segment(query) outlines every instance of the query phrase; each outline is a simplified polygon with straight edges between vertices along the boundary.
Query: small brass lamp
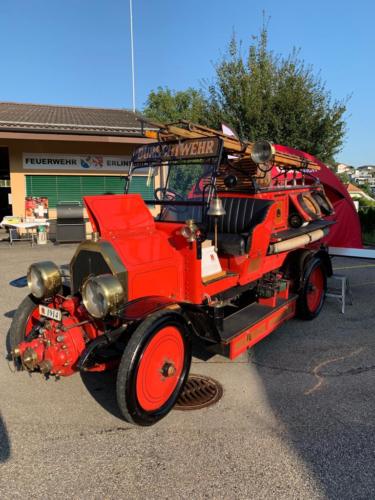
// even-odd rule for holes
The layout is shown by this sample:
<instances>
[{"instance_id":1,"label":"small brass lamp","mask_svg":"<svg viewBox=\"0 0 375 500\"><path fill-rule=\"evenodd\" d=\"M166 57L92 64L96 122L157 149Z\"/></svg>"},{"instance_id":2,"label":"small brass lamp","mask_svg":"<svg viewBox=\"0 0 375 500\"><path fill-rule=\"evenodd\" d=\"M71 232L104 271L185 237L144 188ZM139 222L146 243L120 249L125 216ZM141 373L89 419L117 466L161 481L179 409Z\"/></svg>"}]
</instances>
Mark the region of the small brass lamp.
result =
<instances>
[{"instance_id":1,"label":"small brass lamp","mask_svg":"<svg viewBox=\"0 0 375 500\"><path fill-rule=\"evenodd\" d=\"M222 200L216 196L215 196L211 199L208 211L207 210L207 215L210 216L214 217L214 223L215 239L214 243L216 253L218 250L218 218L224 216L226 213L222 203Z\"/></svg>"}]
</instances>

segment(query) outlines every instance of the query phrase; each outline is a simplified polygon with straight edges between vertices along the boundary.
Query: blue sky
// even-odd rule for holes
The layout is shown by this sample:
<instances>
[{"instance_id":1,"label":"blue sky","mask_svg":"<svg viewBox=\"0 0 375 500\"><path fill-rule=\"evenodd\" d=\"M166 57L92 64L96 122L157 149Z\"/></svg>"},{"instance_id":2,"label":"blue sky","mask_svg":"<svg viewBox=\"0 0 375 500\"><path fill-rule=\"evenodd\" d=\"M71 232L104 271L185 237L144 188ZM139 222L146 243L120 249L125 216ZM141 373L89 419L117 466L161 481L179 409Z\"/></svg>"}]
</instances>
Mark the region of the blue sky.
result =
<instances>
[{"instance_id":1,"label":"blue sky","mask_svg":"<svg viewBox=\"0 0 375 500\"><path fill-rule=\"evenodd\" d=\"M202 80L210 80L214 76L213 64L224 52L233 31L247 44L251 36L258 33L262 23L262 10L270 17L269 30L270 47L274 52L287 55L294 46L301 49L301 57L319 72L333 98L344 99L351 94L347 112L348 132L344 148L337 159L354 165L375 164L374 126L375 106L374 92L375 70L374 58L375 48L375 3L369 0L359 0L355 2L330 1L272 0L255 1L249 0L133 0L135 40L136 82L136 105L141 110L149 91L161 85L177 90L199 85ZM113 107L131 107L130 42L129 35L129 0L0 0L0 35L1 69L0 100L9 101Z\"/></svg>"}]
</instances>

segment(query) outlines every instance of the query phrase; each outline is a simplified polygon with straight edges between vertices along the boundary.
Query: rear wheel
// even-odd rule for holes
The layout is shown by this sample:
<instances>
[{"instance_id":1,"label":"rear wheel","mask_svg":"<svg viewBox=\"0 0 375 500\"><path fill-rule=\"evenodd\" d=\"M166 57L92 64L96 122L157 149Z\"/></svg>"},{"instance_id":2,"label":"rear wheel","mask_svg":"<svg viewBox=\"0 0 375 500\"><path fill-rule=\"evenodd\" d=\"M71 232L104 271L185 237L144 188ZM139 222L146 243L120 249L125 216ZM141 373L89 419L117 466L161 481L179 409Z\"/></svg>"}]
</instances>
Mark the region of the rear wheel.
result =
<instances>
[{"instance_id":1,"label":"rear wheel","mask_svg":"<svg viewBox=\"0 0 375 500\"><path fill-rule=\"evenodd\" d=\"M191 361L191 343L186 326L178 315L162 311L152 315L139 325L131 337L123 354L117 377L117 399L119 407L125 419L129 422L144 426L152 425L168 414L175 404L187 379Z\"/></svg>"},{"instance_id":2,"label":"rear wheel","mask_svg":"<svg viewBox=\"0 0 375 500\"><path fill-rule=\"evenodd\" d=\"M310 320L316 317L320 312L324 303L327 283L325 268L320 258L315 258L310 261L306 265L302 289L300 292L297 304L297 315L303 319Z\"/></svg>"}]
</instances>

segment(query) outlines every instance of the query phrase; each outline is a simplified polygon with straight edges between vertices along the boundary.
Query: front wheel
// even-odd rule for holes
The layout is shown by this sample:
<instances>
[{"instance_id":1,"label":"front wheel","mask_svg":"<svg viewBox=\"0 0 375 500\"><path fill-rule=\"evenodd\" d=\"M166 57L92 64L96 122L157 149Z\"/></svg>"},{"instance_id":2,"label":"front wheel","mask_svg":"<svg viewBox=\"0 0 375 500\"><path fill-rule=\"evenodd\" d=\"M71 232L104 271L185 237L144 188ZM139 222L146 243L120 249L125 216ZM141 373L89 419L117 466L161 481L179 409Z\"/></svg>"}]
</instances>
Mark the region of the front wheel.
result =
<instances>
[{"instance_id":1,"label":"front wheel","mask_svg":"<svg viewBox=\"0 0 375 500\"><path fill-rule=\"evenodd\" d=\"M327 284L327 280L325 268L320 258L315 258L307 263L304 273L303 285L297 301L297 314L301 319L310 320L316 317L320 312L323 306L325 298Z\"/></svg>"},{"instance_id":2,"label":"front wheel","mask_svg":"<svg viewBox=\"0 0 375 500\"><path fill-rule=\"evenodd\" d=\"M40 301L31 295L28 295L20 304L13 317L8 336L10 349L12 350L16 347L30 335L32 334L33 330L41 325L41 318L39 312L39 305Z\"/></svg>"},{"instance_id":3,"label":"front wheel","mask_svg":"<svg viewBox=\"0 0 375 500\"><path fill-rule=\"evenodd\" d=\"M117 377L117 400L121 413L128 422L144 426L152 425L168 414L175 404L188 377L191 361L191 342L187 328L181 318L177 314L161 311L152 315L142 322L132 335L123 354Z\"/></svg>"}]
</instances>

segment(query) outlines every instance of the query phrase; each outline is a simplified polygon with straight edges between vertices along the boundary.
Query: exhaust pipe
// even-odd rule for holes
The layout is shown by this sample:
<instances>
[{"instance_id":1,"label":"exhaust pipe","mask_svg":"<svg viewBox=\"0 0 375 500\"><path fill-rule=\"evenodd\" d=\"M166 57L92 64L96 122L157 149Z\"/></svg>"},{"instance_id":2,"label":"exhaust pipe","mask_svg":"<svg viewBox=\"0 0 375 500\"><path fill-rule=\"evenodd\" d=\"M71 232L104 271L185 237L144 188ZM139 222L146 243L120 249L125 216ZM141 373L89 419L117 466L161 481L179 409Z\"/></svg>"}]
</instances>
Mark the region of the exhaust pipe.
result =
<instances>
[{"instance_id":1,"label":"exhaust pipe","mask_svg":"<svg viewBox=\"0 0 375 500\"><path fill-rule=\"evenodd\" d=\"M328 228L323 228L325 229L320 229L286 240L276 243L270 245L269 250L269 254L276 254L295 249L316 241L322 238L328 234L329 230Z\"/></svg>"}]
</instances>

